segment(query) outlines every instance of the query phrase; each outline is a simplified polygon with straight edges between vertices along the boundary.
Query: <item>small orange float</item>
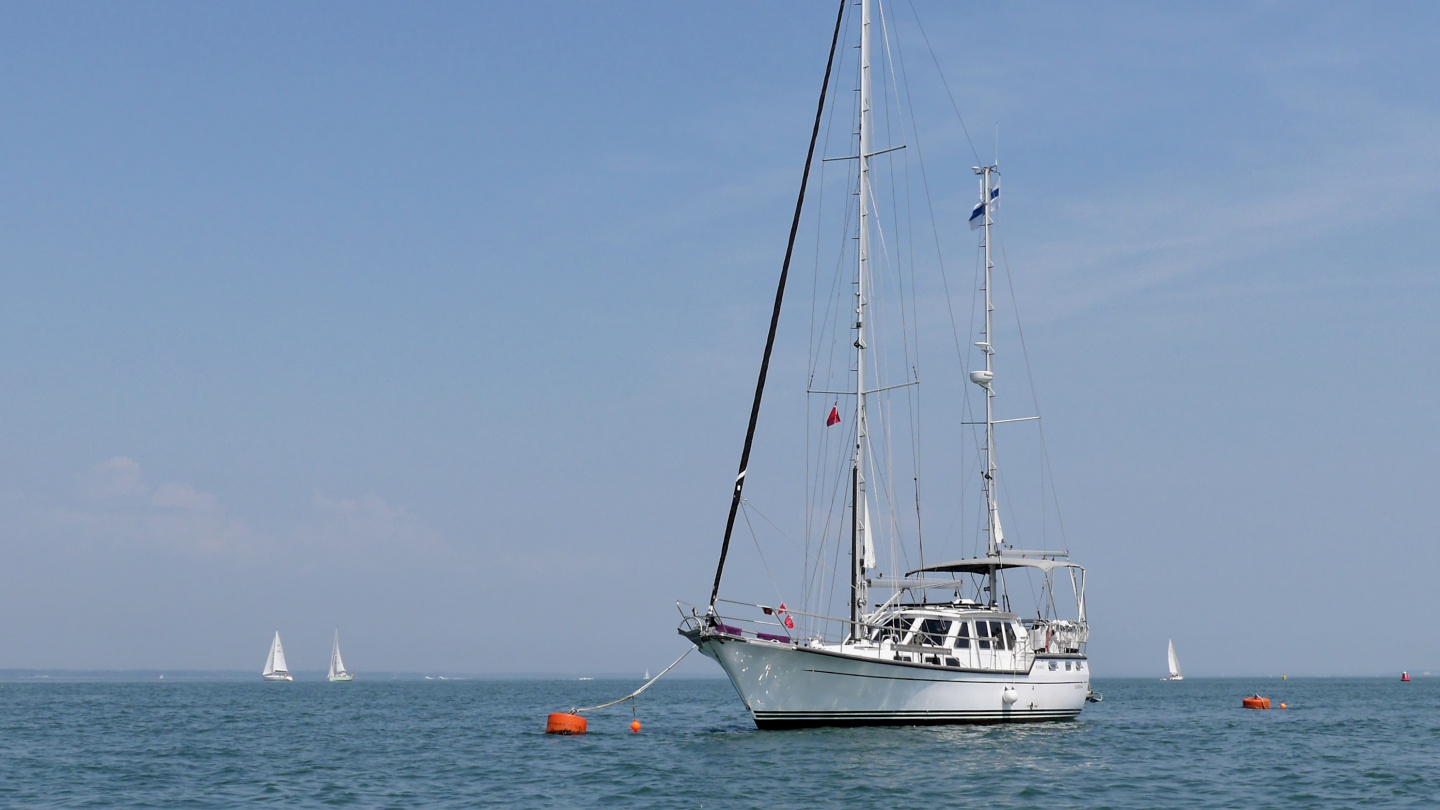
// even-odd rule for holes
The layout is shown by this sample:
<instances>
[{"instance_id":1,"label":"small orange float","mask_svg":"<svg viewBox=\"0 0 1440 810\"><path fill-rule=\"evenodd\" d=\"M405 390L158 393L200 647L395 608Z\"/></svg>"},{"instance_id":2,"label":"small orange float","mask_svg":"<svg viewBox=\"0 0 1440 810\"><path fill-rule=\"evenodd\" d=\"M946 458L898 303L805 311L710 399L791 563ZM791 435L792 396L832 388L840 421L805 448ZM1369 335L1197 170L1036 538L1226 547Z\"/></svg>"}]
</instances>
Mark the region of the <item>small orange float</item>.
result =
<instances>
[{"instance_id":1,"label":"small orange float","mask_svg":"<svg viewBox=\"0 0 1440 810\"><path fill-rule=\"evenodd\" d=\"M1270 699L1256 694L1242 699L1242 707L1249 709L1254 709L1267 710L1271 708L1271 703Z\"/></svg>"},{"instance_id":2,"label":"small orange float","mask_svg":"<svg viewBox=\"0 0 1440 810\"><path fill-rule=\"evenodd\" d=\"M566 713L549 713L547 720L546 734L573 735L582 735L586 733L587 723L586 719L576 714Z\"/></svg>"},{"instance_id":3,"label":"small orange float","mask_svg":"<svg viewBox=\"0 0 1440 810\"><path fill-rule=\"evenodd\" d=\"M638 719L634 719L630 725L630 730L634 733L638 733L641 729L641 723Z\"/></svg>"}]
</instances>

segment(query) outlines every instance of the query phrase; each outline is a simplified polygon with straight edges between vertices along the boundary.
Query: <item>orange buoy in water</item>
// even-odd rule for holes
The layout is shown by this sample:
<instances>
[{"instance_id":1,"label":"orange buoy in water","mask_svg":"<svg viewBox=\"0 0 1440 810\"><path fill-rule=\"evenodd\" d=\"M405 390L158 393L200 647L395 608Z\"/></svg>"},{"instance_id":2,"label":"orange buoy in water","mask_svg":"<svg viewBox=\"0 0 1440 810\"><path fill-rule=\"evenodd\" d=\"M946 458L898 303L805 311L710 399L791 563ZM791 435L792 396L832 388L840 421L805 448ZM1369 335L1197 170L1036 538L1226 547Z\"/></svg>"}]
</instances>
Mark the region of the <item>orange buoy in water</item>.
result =
<instances>
[{"instance_id":1,"label":"orange buoy in water","mask_svg":"<svg viewBox=\"0 0 1440 810\"><path fill-rule=\"evenodd\" d=\"M1250 709L1258 709L1267 710L1271 708L1271 704L1270 699L1256 694L1242 699L1242 707Z\"/></svg>"},{"instance_id":2,"label":"orange buoy in water","mask_svg":"<svg viewBox=\"0 0 1440 810\"><path fill-rule=\"evenodd\" d=\"M1285 709L1289 707L1284 703L1285 702L1281 702L1279 705L1280 710L1281 709Z\"/></svg>"},{"instance_id":3,"label":"orange buoy in water","mask_svg":"<svg viewBox=\"0 0 1440 810\"><path fill-rule=\"evenodd\" d=\"M1410 676L1408 675L1408 671L1402 671L1402 675L1401 682L1410 682Z\"/></svg>"},{"instance_id":4,"label":"orange buoy in water","mask_svg":"<svg viewBox=\"0 0 1440 810\"><path fill-rule=\"evenodd\" d=\"M630 730L634 733L638 733L641 729L641 723L638 719L634 719L630 725Z\"/></svg>"},{"instance_id":5,"label":"orange buoy in water","mask_svg":"<svg viewBox=\"0 0 1440 810\"><path fill-rule=\"evenodd\" d=\"M564 713L552 713L547 716L546 734L574 735L582 735L586 733L587 723L586 719L576 714Z\"/></svg>"}]
</instances>

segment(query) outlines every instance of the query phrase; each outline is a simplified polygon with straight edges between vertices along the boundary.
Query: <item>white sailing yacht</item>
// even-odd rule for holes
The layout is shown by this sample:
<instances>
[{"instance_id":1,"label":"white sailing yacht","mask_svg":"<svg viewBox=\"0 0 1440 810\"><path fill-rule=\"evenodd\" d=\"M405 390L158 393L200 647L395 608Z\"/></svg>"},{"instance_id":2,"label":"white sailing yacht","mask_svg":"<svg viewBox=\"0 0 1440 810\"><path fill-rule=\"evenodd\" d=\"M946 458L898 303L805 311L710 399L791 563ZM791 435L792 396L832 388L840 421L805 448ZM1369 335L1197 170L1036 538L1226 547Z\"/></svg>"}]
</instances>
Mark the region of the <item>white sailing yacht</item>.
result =
<instances>
[{"instance_id":1,"label":"white sailing yacht","mask_svg":"<svg viewBox=\"0 0 1440 810\"><path fill-rule=\"evenodd\" d=\"M972 230L980 230L979 256L983 257L984 326L977 343L984 364L967 375L985 396L984 421L965 422L982 428L978 476L984 498L974 543L984 542L984 554L935 564L917 564L901 577L877 572L877 541L897 523L890 454L881 446L891 438L885 410L872 435L869 408L889 408L891 391L918 384L918 376L892 385L880 375L877 289L872 263L891 261L895 250L875 219L893 207L875 203L871 159L905 146L875 145L872 106L872 0L842 0L776 299L712 592L703 608L681 602L681 633L724 669L759 729L854 725L1024 722L1076 718L1088 700L1100 699L1090 689L1083 568L1069 560L1068 551L1018 551L1004 536L997 490L996 425L1039 418L997 419L995 413L991 230L999 193L999 165L976 166L980 198L971 216ZM848 551L848 571L840 571L807 549L806 568L830 573L839 588L848 588L848 615L826 614L829 603L807 590L799 604L820 603L815 611L718 598L737 511L753 507L742 495L789 269L844 17L859 12L848 28L859 33L853 155L825 159L851 161L842 253L853 276L834 285L850 312L837 308L834 345L843 347L849 390L807 392L826 395L827 429L846 420L849 432L837 451L827 494L839 516L822 524L835 558ZM1070 581L1074 610L1057 602L1056 579ZM1035 597L1034 610L1012 610L1011 595ZM871 499L890 498L888 508L877 506L881 519L872 521ZM842 417L838 397L853 398L854 408ZM914 516L919 538L918 461ZM892 549L887 566L894 572L898 555Z\"/></svg>"},{"instance_id":2,"label":"white sailing yacht","mask_svg":"<svg viewBox=\"0 0 1440 810\"><path fill-rule=\"evenodd\" d=\"M1168 677L1161 679L1168 681L1180 681L1184 680L1175 650L1172 638L1168 646L1168 669L1169 673Z\"/></svg>"},{"instance_id":3,"label":"white sailing yacht","mask_svg":"<svg viewBox=\"0 0 1440 810\"><path fill-rule=\"evenodd\" d=\"M267 681L293 681L293 677L289 673L279 633L277 629L262 673L263 678Z\"/></svg>"},{"instance_id":4,"label":"white sailing yacht","mask_svg":"<svg viewBox=\"0 0 1440 810\"><path fill-rule=\"evenodd\" d=\"M338 638L338 629L336 627L328 674L329 682L345 682L352 681L354 676L346 670L341 656Z\"/></svg>"}]
</instances>

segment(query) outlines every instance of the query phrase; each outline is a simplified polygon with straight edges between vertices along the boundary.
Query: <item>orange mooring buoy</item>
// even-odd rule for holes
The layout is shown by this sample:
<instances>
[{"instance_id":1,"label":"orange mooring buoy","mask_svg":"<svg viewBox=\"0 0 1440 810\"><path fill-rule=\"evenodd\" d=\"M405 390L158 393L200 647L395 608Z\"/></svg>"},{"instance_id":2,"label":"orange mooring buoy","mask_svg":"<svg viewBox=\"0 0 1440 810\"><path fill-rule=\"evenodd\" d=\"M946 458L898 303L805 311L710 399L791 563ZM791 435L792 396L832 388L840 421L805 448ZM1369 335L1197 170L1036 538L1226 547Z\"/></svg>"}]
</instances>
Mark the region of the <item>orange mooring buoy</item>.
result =
<instances>
[{"instance_id":1,"label":"orange mooring buoy","mask_svg":"<svg viewBox=\"0 0 1440 810\"><path fill-rule=\"evenodd\" d=\"M1410 682L1410 676L1408 675L1408 671L1402 671L1401 682Z\"/></svg>"},{"instance_id":2,"label":"orange mooring buoy","mask_svg":"<svg viewBox=\"0 0 1440 810\"><path fill-rule=\"evenodd\" d=\"M1267 710L1271 708L1271 704L1270 699L1256 694L1242 699L1242 707L1250 709L1258 709Z\"/></svg>"},{"instance_id":3,"label":"orange mooring buoy","mask_svg":"<svg viewBox=\"0 0 1440 810\"><path fill-rule=\"evenodd\" d=\"M630 725L630 730L634 733L638 733L641 729L641 723L638 719L633 719Z\"/></svg>"},{"instance_id":4,"label":"orange mooring buoy","mask_svg":"<svg viewBox=\"0 0 1440 810\"><path fill-rule=\"evenodd\" d=\"M552 713L547 716L546 734L574 735L582 735L586 733L587 723L586 719L576 714L564 713Z\"/></svg>"}]
</instances>

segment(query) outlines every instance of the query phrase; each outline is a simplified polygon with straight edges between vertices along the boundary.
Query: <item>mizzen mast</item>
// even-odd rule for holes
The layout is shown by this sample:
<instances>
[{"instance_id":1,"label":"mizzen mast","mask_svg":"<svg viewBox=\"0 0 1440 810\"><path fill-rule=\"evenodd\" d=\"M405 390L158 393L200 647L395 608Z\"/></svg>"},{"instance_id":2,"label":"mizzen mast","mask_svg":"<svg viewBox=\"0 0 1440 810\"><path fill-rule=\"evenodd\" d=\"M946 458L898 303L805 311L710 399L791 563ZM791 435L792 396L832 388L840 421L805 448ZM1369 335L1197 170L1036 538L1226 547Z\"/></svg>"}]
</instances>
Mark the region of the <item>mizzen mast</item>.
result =
<instances>
[{"instance_id":1,"label":"mizzen mast","mask_svg":"<svg viewBox=\"0 0 1440 810\"><path fill-rule=\"evenodd\" d=\"M999 515L997 469L994 440L995 434L993 373L993 323L991 230L993 209L998 196L998 165L973 167L980 180L981 200L972 217L972 221L978 216L983 233L984 282L985 306L983 340L974 344L984 352L985 367L970 374L971 381L983 388L985 392L985 469L982 474L987 513L988 557L1000 557L1004 536ZM998 576L996 567L991 567L989 577L989 605L998 604Z\"/></svg>"}]
</instances>

